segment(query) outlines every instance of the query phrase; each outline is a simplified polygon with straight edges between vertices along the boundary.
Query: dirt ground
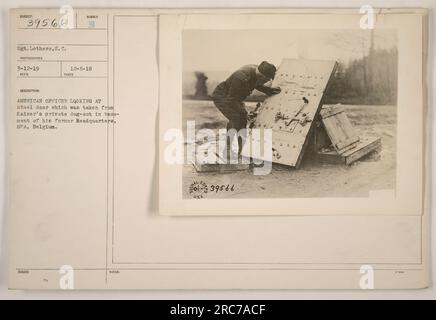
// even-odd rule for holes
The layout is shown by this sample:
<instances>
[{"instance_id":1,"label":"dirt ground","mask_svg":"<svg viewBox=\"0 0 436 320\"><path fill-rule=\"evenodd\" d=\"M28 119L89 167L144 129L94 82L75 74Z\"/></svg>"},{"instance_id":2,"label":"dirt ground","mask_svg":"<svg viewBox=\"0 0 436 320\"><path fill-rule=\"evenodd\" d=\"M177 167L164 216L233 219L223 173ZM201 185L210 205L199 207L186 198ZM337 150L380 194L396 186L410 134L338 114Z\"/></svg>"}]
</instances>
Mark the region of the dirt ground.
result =
<instances>
[{"instance_id":1,"label":"dirt ground","mask_svg":"<svg viewBox=\"0 0 436 320\"><path fill-rule=\"evenodd\" d=\"M216 173L198 173L190 163L183 166L183 198L193 198L190 189L194 182L204 182L210 191L202 196L209 198L259 198L324 197L367 197L370 190L378 190L395 189L396 161L396 106L344 106L348 116L358 132L365 135L381 137L382 147L380 151L371 153L348 166L342 165L321 163L308 153L303 156L303 160L299 169L294 169L283 165L273 164L272 173L262 176L255 176L251 170L220 174ZM185 100L183 104L183 122L186 126L186 120L196 120L196 128L225 128L226 120L214 106L211 101L197 101ZM211 192L212 186L234 186L233 191L226 191L226 188L217 192ZM253 108L255 104L247 104L247 109Z\"/></svg>"}]
</instances>

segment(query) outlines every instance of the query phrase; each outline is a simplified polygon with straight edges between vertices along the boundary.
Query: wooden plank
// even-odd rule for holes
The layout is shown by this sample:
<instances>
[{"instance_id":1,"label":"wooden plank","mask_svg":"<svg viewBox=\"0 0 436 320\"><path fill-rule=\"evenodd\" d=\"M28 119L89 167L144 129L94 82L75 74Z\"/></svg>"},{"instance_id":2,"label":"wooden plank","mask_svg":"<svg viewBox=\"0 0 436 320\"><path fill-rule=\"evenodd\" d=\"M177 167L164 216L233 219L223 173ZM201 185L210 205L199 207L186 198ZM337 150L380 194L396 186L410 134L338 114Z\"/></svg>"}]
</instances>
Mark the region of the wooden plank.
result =
<instances>
[{"instance_id":1,"label":"wooden plank","mask_svg":"<svg viewBox=\"0 0 436 320\"><path fill-rule=\"evenodd\" d=\"M194 161L192 163L194 167L197 172L215 172L217 171L216 164L208 164L198 163Z\"/></svg>"},{"instance_id":2,"label":"wooden plank","mask_svg":"<svg viewBox=\"0 0 436 320\"><path fill-rule=\"evenodd\" d=\"M345 156L346 160L346 164L349 165L359 159L373 151L378 150L381 146L381 138L371 138L373 139L368 139L364 141L360 144L354 149L347 152Z\"/></svg>"},{"instance_id":3,"label":"wooden plank","mask_svg":"<svg viewBox=\"0 0 436 320\"><path fill-rule=\"evenodd\" d=\"M218 173L225 173L237 171L241 171L248 170L250 166L249 164L240 163L236 164L218 164L220 163L212 164L207 164L197 163L193 162L193 165L196 171L200 173L209 173L213 172Z\"/></svg>"},{"instance_id":4,"label":"wooden plank","mask_svg":"<svg viewBox=\"0 0 436 320\"><path fill-rule=\"evenodd\" d=\"M349 137L355 136L357 135L356 130L355 130L346 114L346 112L345 112L338 115L338 120L342 127L346 136Z\"/></svg>"},{"instance_id":5,"label":"wooden plank","mask_svg":"<svg viewBox=\"0 0 436 320\"><path fill-rule=\"evenodd\" d=\"M317 155L317 160L323 163L334 164L344 164L346 163L346 159L335 152L318 152Z\"/></svg>"},{"instance_id":6,"label":"wooden plank","mask_svg":"<svg viewBox=\"0 0 436 320\"><path fill-rule=\"evenodd\" d=\"M339 153L342 153L345 148L349 146L358 142L359 142L360 138L358 136L355 136L347 138L345 140L341 141L335 145L335 146Z\"/></svg>"},{"instance_id":7,"label":"wooden plank","mask_svg":"<svg viewBox=\"0 0 436 320\"><path fill-rule=\"evenodd\" d=\"M335 117L330 117L322 120L327 133L333 145L335 146L339 143L344 139L343 134L339 126L338 125Z\"/></svg>"},{"instance_id":8,"label":"wooden plank","mask_svg":"<svg viewBox=\"0 0 436 320\"><path fill-rule=\"evenodd\" d=\"M345 111L344 110L343 107L337 106L326 106L321 109L320 114L322 119L326 119L327 118L341 113Z\"/></svg>"},{"instance_id":9,"label":"wooden plank","mask_svg":"<svg viewBox=\"0 0 436 320\"><path fill-rule=\"evenodd\" d=\"M217 153L215 154L217 161L214 163L209 163L205 161L201 162L197 160L197 153L194 160L192 163L196 171L202 173L212 172L219 173L233 172L234 171L248 170L250 165L249 163L243 163L240 159L239 163L224 163L225 159ZM197 148L197 152L203 152L205 151Z\"/></svg>"},{"instance_id":10,"label":"wooden plank","mask_svg":"<svg viewBox=\"0 0 436 320\"><path fill-rule=\"evenodd\" d=\"M325 117L321 117L321 121L324 128L336 151L331 151L323 152L318 149L317 154L319 159L324 162L333 163L344 163L348 165L361 158L367 154L381 147L381 140L379 137L367 138L369 137L362 138L357 135L351 123L344 110L341 106L336 105L332 106L324 106L321 111L320 115L324 114Z\"/></svg>"},{"instance_id":11,"label":"wooden plank","mask_svg":"<svg viewBox=\"0 0 436 320\"><path fill-rule=\"evenodd\" d=\"M343 107L339 105L332 106L326 106L322 108L321 112L327 116L321 119L326 129L327 133L331 140L333 145L336 149L338 153L342 153L348 150L353 147L353 145L359 141L359 138L354 129L345 112Z\"/></svg>"}]
</instances>

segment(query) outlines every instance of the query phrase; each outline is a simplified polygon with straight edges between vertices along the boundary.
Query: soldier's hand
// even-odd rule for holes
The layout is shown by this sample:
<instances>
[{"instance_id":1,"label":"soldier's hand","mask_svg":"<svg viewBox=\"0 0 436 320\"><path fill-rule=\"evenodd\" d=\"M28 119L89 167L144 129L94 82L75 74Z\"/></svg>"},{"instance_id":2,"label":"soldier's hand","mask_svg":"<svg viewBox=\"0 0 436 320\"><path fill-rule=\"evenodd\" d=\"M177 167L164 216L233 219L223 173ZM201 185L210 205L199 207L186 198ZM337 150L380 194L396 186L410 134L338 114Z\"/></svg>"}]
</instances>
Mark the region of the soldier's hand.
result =
<instances>
[{"instance_id":1,"label":"soldier's hand","mask_svg":"<svg viewBox=\"0 0 436 320\"><path fill-rule=\"evenodd\" d=\"M280 93L281 92L281 88L279 87L272 87L271 90L271 95L275 95Z\"/></svg>"}]
</instances>

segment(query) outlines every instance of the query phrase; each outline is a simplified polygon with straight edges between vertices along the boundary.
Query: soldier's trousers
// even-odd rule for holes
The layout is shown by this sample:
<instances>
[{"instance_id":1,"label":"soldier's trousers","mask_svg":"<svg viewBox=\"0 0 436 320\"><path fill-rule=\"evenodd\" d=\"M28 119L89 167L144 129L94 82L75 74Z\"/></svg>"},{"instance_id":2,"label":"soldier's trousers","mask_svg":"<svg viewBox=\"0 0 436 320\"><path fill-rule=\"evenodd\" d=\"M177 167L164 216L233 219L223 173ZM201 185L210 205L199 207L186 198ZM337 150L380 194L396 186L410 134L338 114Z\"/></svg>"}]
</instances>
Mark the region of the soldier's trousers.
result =
<instances>
[{"instance_id":1,"label":"soldier's trousers","mask_svg":"<svg viewBox=\"0 0 436 320\"><path fill-rule=\"evenodd\" d=\"M227 126L227 130L234 129L238 131L241 129L246 128L247 124L247 116L248 114L242 102L237 102L224 98L220 99L213 99L215 105L225 117L229 120Z\"/></svg>"},{"instance_id":2,"label":"soldier's trousers","mask_svg":"<svg viewBox=\"0 0 436 320\"><path fill-rule=\"evenodd\" d=\"M248 114L243 103L241 102L235 102L234 100L230 100L226 98L220 99L213 99L215 105L220 111L228 120L227 127L227 131L234 129L240 134L238 138L238 153L241 153L245 138L245 133L239 131L242 129L246 129L247 124ZM232 136L228 136L227 145L229 147L234 137ZM231 150L228 147L227 150Z\"/></svg>"}]
</instances>

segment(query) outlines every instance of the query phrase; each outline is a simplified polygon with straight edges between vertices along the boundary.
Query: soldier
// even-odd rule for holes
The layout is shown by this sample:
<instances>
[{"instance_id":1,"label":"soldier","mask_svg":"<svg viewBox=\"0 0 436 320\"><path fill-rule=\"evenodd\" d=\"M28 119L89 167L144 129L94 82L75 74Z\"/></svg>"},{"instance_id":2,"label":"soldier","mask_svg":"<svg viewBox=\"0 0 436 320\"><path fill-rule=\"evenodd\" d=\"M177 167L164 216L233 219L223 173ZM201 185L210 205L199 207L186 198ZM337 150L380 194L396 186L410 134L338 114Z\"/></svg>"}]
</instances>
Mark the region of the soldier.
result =
<instances>
[{"instance_id":1,"label":"soldier","mask_svg":"<svg viewBox=\"0 0 436 320\"><path fill-rule=\"evenodd\" d=\"M281 90L278 86L274 88L263 85L275 77L276 68L273 64L263 61L259 66L255 65L247 65L242 67L231 74L229 78L219 84L211 95L215 105L225 117L229 120L227 124L227 130L235 129L237 131L247 128L247 113L243 101L256 89L268 95L279 94ZM239 150L239 154L241 153L243 142L240 136L238 142ZM227 146L230 146L230 137L227 142Z\"/></svg>"}]
</instances>

